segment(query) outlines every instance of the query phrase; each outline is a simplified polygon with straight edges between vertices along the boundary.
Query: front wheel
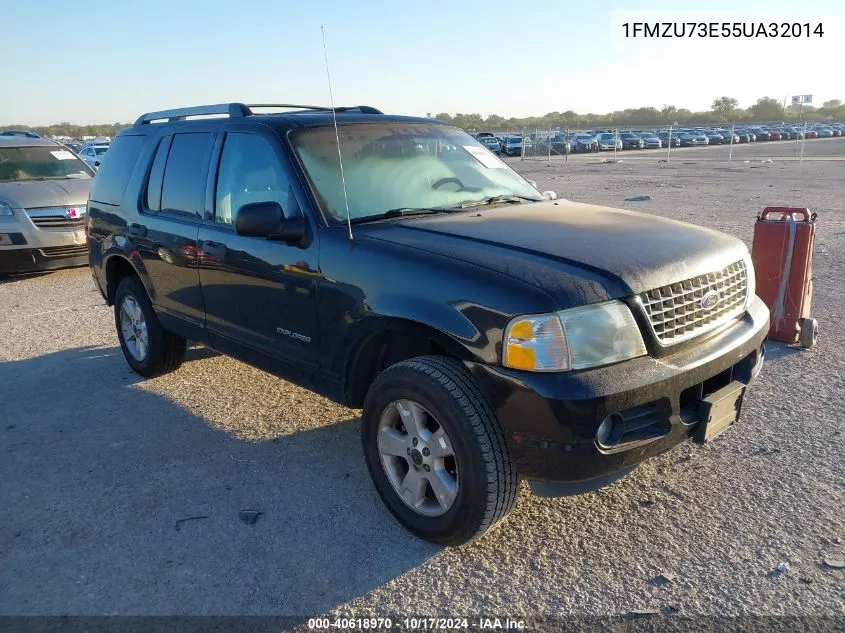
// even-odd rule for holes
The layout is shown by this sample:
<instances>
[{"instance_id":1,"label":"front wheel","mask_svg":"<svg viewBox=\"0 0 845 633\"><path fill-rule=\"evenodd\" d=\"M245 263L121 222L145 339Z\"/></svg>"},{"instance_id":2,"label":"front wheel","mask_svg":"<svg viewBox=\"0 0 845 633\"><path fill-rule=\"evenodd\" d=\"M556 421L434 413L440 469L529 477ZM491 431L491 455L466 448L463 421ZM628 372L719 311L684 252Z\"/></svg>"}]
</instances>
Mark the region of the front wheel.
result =
<instances>
[{"instance_id":1,"label":"front wheel","mask_svg":"<svg viewBox=\"0 0 845 633\"><path fill-rule=\"evenodd\" d=\"M506 515L515 503L518 479L510 461L502 431L487 401L473 377L460 363L444 357L422 356L394 364L376 378L366 397L362 419L362 444L367 465L376 488L387 508L402 525L421 538L442 545L459 545L479 537Z\"/></svg>"}]
</instances>

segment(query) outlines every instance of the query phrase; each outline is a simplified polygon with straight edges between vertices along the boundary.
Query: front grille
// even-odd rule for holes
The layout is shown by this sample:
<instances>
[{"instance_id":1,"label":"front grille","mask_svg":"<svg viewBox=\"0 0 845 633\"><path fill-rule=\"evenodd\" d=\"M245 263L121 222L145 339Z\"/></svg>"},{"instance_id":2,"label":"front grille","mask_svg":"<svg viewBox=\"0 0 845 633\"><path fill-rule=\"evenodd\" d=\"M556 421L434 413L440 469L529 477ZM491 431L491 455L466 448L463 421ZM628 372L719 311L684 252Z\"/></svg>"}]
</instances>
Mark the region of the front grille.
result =
<instances>
[{"instance_id":1,"label":"front grille","mask_svg":"<svg viewBox=\"0 0 845 633\"><path fill-rule=\"evenodd\" d=\"M87 255L87 245L69 245L67 246L46 247L39 249L44 257L69 257Z\"/></svg>"},{"instance_id":2,"label":"front grille","mask_svg":"<svg viewBox=\"0 0 845 633\"><path fill-rule=\"evenodd\" d=\"M744 311L748 289L747 271L744 261L738 261L718 271L702 275L643 293L639 295L654 334L660 343L667 345L681 342L707 332L741 315ZM713 290L719 297L713 305L706 308L702 306L702 298Z\"/></svg>"},{"instance_id":3,"label":"front grille","mask_svg":"<svg viewBox=\"0 0 845 633\"><path fill-rule=\"evenodd\" d=\"M41 229L77 230L85 227L86 215L86 205L75 205L77 206L42 208L29 209L25 212L35 226ZM77 217L67 217L71 213L75 214Z\"/></svg>"},{"instance_id":4,"label":"front grille","mask_svg":"<svg viewBox=\"0 0 845 633\"><path fill-rule=\"evenodd\" d=\"M54 217L32 217L31 220L38 228L82 228L85 223L85 218L77 218L71 219L53 216Z\"/></svg>"}]
</instances>

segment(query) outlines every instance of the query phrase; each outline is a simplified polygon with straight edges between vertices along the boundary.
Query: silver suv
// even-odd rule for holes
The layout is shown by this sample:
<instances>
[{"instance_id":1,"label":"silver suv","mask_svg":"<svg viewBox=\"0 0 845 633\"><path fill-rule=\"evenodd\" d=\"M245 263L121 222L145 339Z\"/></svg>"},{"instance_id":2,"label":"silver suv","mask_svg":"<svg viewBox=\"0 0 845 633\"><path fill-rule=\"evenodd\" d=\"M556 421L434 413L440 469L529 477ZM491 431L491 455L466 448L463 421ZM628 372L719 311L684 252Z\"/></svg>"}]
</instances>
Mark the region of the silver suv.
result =
<instances>
[{"instance_id":1,"label":"silver suv","mask_svg":"<svg viewBox=\"0 0 845 633\"><path fill-rule=\"evenodd\" d=\"M58 143L47 139L10 136L1 136L0 141L0 274L48 270L65 267L87 265L87 247L84 229L87 216L86 206L89 191L95 172L69 150Z\"/></svg>"}]
</instances>

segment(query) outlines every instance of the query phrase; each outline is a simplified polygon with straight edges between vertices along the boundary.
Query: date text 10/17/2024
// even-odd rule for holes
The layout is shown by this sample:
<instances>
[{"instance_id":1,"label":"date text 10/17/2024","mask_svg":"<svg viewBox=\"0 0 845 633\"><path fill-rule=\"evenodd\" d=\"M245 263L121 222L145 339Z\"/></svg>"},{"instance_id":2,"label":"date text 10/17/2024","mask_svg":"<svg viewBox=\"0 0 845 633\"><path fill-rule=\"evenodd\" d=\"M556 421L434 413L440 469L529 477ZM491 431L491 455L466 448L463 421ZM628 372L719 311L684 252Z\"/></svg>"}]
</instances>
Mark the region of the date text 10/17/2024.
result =
<instances>
[{"instance_id":1,"label":"date text 10/17/2024","mask_svg":"<svg viewBox=\"0 0 845 633\"><path fill-rule=\"evenodd\" d=\"M460 630L522 631L529 628L524 620L505 618L447 618L405 617L395 621L390 618L309 618L308 623L308 629L315 630L390 630L394 627L398 630L421 631Z\"/></svg>"},{"instance_id":2,"label":"date text 10/17/2024","mask_svg":"<svg viewBox=\"0 0 845 633\"><path fill-rule=\"evenodd\" d=\"M824 34L823 23L775 22L766 23L762 22L626 22L621 25L626 38L821 38Z\"/></svg>"}]
</instances>

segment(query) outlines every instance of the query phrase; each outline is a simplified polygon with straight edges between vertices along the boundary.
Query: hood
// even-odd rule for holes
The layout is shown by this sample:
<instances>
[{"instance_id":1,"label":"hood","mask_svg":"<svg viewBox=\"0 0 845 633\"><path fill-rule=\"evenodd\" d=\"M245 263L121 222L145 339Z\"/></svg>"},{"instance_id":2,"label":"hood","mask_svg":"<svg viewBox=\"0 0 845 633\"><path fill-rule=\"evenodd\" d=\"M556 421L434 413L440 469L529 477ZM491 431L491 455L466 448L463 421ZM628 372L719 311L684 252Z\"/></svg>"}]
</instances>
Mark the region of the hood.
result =
<instances>
[{"instance_id":1,"label":"hood","mask_svg":"<svg viewBox=\"0 0 845 633\"><path fill-rule=\"evenodd\" d=\"M608 299L621 298L720 269L746 255L748 250L739 239L707 228L636 212L558 200L483 209L474 209L452 215L427 216L360 226L357 234L435 253L498 271L544 289L557 299L562 308Z\"/></svg>"},{"instance_id":2,"label":"hood","mask_svg":"<svg viewBox=\"0 0 845 633\"><path fill-rule=\"evenodd\" d=\"M34 208L83 204L87 202L89 191L94 178L86 179L68 179L16 182L0 182L0 201L5 203L15 208L29 209Z\"/></svg>"}]
</instances>

